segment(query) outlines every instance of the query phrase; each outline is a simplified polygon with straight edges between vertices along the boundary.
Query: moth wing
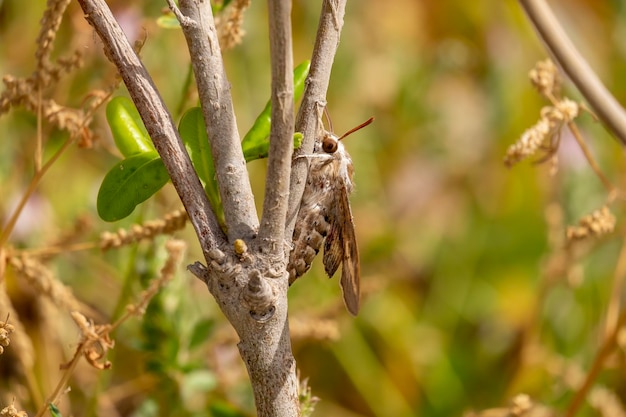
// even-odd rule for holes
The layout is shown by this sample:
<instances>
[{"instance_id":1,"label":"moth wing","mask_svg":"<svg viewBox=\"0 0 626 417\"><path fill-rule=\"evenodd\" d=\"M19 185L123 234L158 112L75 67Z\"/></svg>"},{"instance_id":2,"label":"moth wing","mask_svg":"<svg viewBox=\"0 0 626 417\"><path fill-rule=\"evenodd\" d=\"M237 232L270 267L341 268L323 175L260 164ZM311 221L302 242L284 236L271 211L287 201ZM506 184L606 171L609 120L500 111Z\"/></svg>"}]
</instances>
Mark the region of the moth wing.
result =
<instances>
[{"instance_id":1,"label":"moth wing","mask_svg":"<svg viewBox=\"0 0 626 417\"><path fill-rule=\"evenodd\" d=\"M342 195L341 201L345 218L342 223L343 227L342 237L343 245L342 275L340 283L342 288L344 301L349 312L355 316L358 314L360 302L360 260L352 215L346 191Z\"/></svg>"},{"instance_id":2,"label":"moth wing","mask_svg":"<svg viewBox=\"0 0 626 417\"><path fill-rule=\"evenodd\" d=\"M344 249L343 242L343 229L342 225L345 221L345 216L341 213L341 209L337 204L333 204L334 210L327 214L329 218L330 228L324 242L324 253L323 260L325 271L329 278L334 275L343 259L343 253Z\"/></svg>"},{"instance_id":3,"label":"moth wing","mask_svg":"<svg viewBox=\"0 0 626 417\"><path fill-rule=\"evenodd\" d=\"M360 267L359 256L351 210L349 203L347 190L344 186L335 193L337 199L334 213L329 213L331 222L331 228L325 240L323 260L326 272L330 278L342 263L342 275L340 283L342 288L344 301L349 312L354 315L358 314L360 299Z\"/></svg>"}]
</instances>

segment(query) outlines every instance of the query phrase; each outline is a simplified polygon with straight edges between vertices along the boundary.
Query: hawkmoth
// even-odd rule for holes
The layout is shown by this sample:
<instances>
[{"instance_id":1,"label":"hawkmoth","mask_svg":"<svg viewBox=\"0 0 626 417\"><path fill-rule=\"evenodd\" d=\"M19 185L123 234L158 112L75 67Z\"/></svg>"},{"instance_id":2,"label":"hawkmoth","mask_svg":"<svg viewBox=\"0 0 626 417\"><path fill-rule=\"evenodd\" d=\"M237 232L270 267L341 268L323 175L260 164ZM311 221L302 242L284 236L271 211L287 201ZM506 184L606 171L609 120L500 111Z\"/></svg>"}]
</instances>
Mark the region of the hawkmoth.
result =
<instances>
[{"instance_id":1,"label":"hawkmoth","mask_svg":"<svg viewBox=\"0 0 626 417\"><path fill-rule=\"evenodd\" d=\"M315 139L313 154L299 157L306 158L309 164L308 174L300 206L296 220L288 266L290 285L310 269L313 260L323 245L324 249L323 262L326 274L331 278L342 264L341 284L345 305L351 314L358 315L360 300L360 270L359 255L351 210L348 198L354 187L353 180L354 168L350 157L341 141L350 134L370 124L374 118L370 119L339 137L332 132L332 127L329 120L330 131L321 128L321 134Z\"/></svg>"}]
</instances>

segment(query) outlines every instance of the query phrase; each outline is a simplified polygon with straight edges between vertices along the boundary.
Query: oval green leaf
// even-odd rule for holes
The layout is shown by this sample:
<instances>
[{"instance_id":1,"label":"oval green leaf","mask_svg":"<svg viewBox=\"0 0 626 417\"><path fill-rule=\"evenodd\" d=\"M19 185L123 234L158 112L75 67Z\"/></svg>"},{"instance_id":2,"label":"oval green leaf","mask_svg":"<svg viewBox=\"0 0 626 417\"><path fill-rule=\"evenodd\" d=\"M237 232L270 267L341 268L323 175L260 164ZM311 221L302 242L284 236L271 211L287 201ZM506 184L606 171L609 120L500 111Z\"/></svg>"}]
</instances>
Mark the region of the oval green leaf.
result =
<instances>
[{"instance_id":1,"label":"oval green leaf","mask_svg":"<svg viewBox=\"0 0 626 417\"><path fill-rule=\"evenodd\" d=\"M146 129L136 108L131 100L125 97L120 96L114 98L107 104L106 113L107 120L113 136L116 145L122 154L126 157L141 153L155 150Z\"/></svg>"},{"instance_id":2,"label":"oval green leaf","mask_svg":"<svg viewBox=\"0 0 626 417\"><path fill-rule=\"evenodd\" d=\"M98 213L103 220L111 222L124 218L131 214L135 207L153 195L168 182L169 176L162 161L155 150L134 155L116 164L106 175L101 185L97 199L97 207Z\"/></svg>"},{"instance_id":3,"label":"oval green leaf","mask_svg":"<svg viewBox=\"0 0 626 417\"><path fill-rule=\"evenodd\" d=\"M195 107L188 110L183 116L179 125L179 132L184 143L190 155L195 171L204 184L205 191L211 205L212 206L220 224L224 225L224 216L215 170L214 164L201 108Z\"/></svg>"},{"instance_id":4,"label":"oval green leaf","mask_svg":"<svg viewBox=\"0 0 626 417\"><path fill-rule=\"evenodd\" d=\"M195 169L199 177L205 184L215 179L215 170L208 138L201 109L200 107L195 107L188 110L181 119L179 126L179 131L182 139L189 153Z\"/></svg>"},{"instance_id":5,"label":"oval green leaf","mask_svg":"<svg viewBox=\"0 0 626 417\"><path fill-rule=\"evenodd\" d=\"M247 162L257 159L267 157L269 150L269 139L271 124L271 99L256 119L253 125L244 137L242 141L242 149ZM294 100L298 101L301 97L304 91L305 81L310 68L310 61L305 61L294 69Z\"/></svg>"}]
</instances>

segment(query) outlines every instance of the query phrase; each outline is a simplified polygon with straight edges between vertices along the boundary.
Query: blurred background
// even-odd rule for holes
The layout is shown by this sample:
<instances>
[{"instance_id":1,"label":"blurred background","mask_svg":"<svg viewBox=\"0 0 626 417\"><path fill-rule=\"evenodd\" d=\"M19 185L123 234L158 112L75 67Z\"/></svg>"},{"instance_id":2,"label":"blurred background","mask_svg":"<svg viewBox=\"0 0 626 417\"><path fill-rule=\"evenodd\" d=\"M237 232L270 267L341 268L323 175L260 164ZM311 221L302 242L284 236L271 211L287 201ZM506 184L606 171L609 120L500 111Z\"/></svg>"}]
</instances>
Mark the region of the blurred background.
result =
<instances>
[{"instance_id":1,"label":"blurred background","mask_svg":"<svg viewBox=\"0 0 626 417\"><path fill-rule=\"evenodd\" d=\"M528 70L548 56L517 2L475 1L362 0L349 2L327 99L335 131L340 134L375 115L375 123L345 140L355 166L356 189L351 200L361 258L363 295L361 313L354 319L344 310L337 278L327 280L320 261L290 289L293 346L300 374L320 400L313 416L451 416L509 405L516 394L527 393L533 401L563 411L586 374L605 334L605 315L611 299L621 295L613 281L621 245L621 206L610 207L618 219L616 233L588 243L555 275L546 273L546 265L559 254L565 227L606 203L606 192L566 130L561 136L558 167L526 161L508 170L502 162L508 146L537 121L545 102L528 83ZM102 372L81 364L71 382L72 390L58 404L64 415L108 415L255 416L251 390L236 347L236 337L203 284L181 268L175 281L154 298L143 319L132 319L113 334L117 346L107 354L113 368ZM119 160L101 108L91 126L100 139L89 149L69 148L45 176L23 212L8 244L18 249L43 247L80 228L80 241L97 241L99 234L162 216L180 206L171 184L124 220L110 225L99 219L94 206L103 175ZM66 311L50 306L9 271L6 280L9 295L32 344L34 363L30 376L14 372L7 355L0 356L0 409L14 400L32 414L60 380L59 364L68 360L76 346L77 329ZM82 301L111 321L134 299L163 264L163 238L103 253L98 250L68 252L49 261L48 267ZM622 104L626 99L626 3L619 1L550 1L562 25L604 83ZM113 0L108 2L131 40L146 38L141 57L176 119L197 100L183 91L189 62L182 33L156 24L166 2ZM270 74L266 2L254 1L245 13L243 43L224 53L241 134L246 132L270 96ZM58 32L52 57L68 56L78 48L86 64L44 93L64 105L79 107L90 90L103 89L115 81L113 68L104 57L99 39L85 22L80 8L72 1ZM37 117L18 108L0 117L0 220L5 224L32 178ZM0 1L0 74L26 77L35 70L34 50L45 2ZM626 384L623 350L616 352L596 380L596 394L578 415L624 415ZM619 187L623 182L622 146L587 114L576 120L604 173ZM298 0L293 3L294 57L296 64L311 57L321 2ZM67 134L43 124L44 161L67 140ZM249 167L259 208L262 201L265 161L253 161ZM202 258L191 226L176 234L188 242L186 265ZM565 81L565 94L579 101L580 95ZM127 95L123 85L114 95Z\"/></svg>"}]
</instances>

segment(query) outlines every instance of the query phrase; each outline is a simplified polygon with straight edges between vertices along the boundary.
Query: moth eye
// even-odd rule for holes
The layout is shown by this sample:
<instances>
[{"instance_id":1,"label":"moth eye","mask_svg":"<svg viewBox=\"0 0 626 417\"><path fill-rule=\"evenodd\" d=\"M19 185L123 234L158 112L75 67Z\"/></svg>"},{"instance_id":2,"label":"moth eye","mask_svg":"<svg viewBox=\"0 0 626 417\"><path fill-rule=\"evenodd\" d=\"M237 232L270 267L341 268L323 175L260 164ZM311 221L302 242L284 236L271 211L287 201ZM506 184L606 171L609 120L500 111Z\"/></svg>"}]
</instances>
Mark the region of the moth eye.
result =
<instances>
[{"instance_id":1,"label":"moth eye","mask_svg":"<svg viewBox=\"0 0 626 417\"><path fill-rule=\"evenodd\" d=\"M338 143L337 140L329 136L325 136L322 142L322 149L327 153L335 153L338 147Z\"/></svg>"}]
</instances>

